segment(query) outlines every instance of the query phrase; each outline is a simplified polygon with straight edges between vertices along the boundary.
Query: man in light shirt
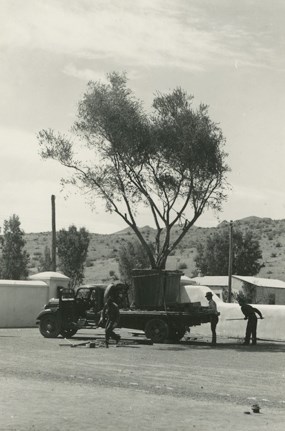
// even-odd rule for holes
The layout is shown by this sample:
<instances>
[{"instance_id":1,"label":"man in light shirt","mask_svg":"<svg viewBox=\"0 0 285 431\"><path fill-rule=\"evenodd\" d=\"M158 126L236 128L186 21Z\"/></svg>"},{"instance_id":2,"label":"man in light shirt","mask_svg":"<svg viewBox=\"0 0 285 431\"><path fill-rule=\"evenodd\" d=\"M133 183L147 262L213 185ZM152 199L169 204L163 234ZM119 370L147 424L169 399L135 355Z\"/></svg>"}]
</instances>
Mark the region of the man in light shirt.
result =
<instances>
[{"instance_id":1,"label":"man in light shirt","mask_svg":"<svg viewBox=\"0 0 285 431\"><path fill-rule=\"evenodd\" d=\"M211 321L212 341L211 345L216 345L216 327L218 323L219 319L218 317L220 313L218 312L216 302L212 299L213 295L212 292L207 292L205 297L206 297L209 302L209 308L215 313L212 317L211 315Z\"/></svg>"}]
</instances>

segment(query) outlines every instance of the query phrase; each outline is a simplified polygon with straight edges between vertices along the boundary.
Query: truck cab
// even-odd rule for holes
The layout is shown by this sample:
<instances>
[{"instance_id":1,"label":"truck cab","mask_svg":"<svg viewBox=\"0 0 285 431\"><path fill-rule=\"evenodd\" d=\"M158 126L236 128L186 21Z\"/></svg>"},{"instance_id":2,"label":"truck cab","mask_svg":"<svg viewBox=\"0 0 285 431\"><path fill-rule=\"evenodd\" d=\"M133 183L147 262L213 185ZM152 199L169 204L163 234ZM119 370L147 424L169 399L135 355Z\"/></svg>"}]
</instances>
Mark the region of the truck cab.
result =
<instances>
[{"instance_id":1,"label":"truck cab","mask_svg":"<svg viewBox=\"0 0 285 431\"><path fill-rule=\"evenodd\" d=\"M68 338L73 336L82 327L91 325L93 327L98 325L101 315L101 311L104 305L104 294L107 286L103 284L97 284L93 285L85 285L80 287L76 290L68 288L63 288L59 293L59 298L52 298L44 307L37 317L37 322L39 325L39 329L42 335L47 338L55 338L59 335Z\"/></svg>"}]
</instances>

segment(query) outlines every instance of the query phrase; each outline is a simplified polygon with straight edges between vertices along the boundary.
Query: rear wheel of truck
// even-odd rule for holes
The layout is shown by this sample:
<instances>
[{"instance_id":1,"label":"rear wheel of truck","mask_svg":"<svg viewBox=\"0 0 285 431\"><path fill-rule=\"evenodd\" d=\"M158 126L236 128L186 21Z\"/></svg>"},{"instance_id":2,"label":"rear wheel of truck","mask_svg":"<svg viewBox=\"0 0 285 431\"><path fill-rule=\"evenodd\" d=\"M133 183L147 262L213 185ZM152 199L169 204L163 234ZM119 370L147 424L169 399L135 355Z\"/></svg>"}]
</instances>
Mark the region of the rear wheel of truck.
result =
<instances>
[{"instance_id":1,"label":"rear wheel of truck","mask_svg":"<svg viewBox=\"0 0 285 431\"><path fill-rule=\"evenodd\" d=\"M146 337L150 339L155 343L162 343L168 338L169 332L168 326L166 322L164 320L160 319L150 319L146 324L145 329L145 333Z\"/></svg>"},{"instance_id":2,"label":"rear wheel of truck","mask_svg":"<svg viewBox=\"0 0 285 431\"><path fill-rule=\"evenodd\" d=\"M60 326L57 317L54 315L45 315L47 316L43 316L40 320L39 329L41 334L46 338L56 338L60 333Z\"/></svg>"},{"instance_id":3,"label":"rear wheel of truck","mask_svg":"<svg viewBox=\"0 0 285 431\"><path fill-rule=\"evenodd\" d=\"M70 338L76 334L77 333L77 329L63 329L65 330L61 330L60 335L64 338Z\"/></svg>"},{"instance_id":4,"label":"rear wheel of truck","mask_svg":"<svg viewBox=\"0 0 285 431\"><path fill-rule=\"evenodd\" d=\"M181 340L185 334L186 331L185 328L178 328L170 327L169 330L169 335L168 339L171 341L177 342Z\"/></svg>"}]
</instances>

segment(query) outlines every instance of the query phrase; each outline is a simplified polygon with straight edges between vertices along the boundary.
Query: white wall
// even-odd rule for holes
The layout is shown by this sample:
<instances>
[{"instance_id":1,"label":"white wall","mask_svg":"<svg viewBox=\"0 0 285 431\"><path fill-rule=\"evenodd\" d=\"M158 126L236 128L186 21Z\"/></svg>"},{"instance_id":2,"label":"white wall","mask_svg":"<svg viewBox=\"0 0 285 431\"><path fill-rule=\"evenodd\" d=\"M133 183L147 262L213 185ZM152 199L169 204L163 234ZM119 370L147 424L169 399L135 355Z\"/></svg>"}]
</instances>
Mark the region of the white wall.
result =
<instances>
[{"instance_id":1,"label":"white wall","mask_svg":"<svg viewBox=\"0 0 285 431\"><path fill-rule=\"evenodd\" d=\"M48 294L48 285L42 281L24 281L0 280L0 328L36 327L36 317L43 307L47 302Z\"/></svg>"},{"instance_id":2,"label":"white wall","mask_svg":"<svg viewBox=\"0 0 285 431\"><path fill-rule=\"evenodd\" d=\"M7 328L36 327L36 318L45 305L51 297L56 297L58 286L67 287L69 282L69 278L60 273L52 272L45 272L31 276L29 280L22 281L8 280L0 280L0 328Z\"/></svg>"},{"instance_id":3,"label":"white wall","mask_svg":"<svg viewBox=\"0 0 285 431\"><path fill-rule=\"evenodd\" d=\"M265 287L257 286L256 289L256 302L266 304L268 304L269 300L269 294L273 294L275 298L275 305L284 305L285 303L285 289L283 288L279 288Z\"/></svg>"},{"instance_id":4,"label":"white wall","mask_svg":"<svg viewBox=\"0 0 285 431\"><path fill-rule=\"evenodd\" d=\"M264 319L258 321L257 334L257 338L275 341L285 341L285 305L278 305L252 304L252 306L258 308L263 315ZM213 298L217 304L218 310L220 312L219 321L217 328L217 337L219 336L238 338L244 338L247 323L241 310L239 305L236 303L225 303L218 298L214 293ZM184 303L190 300L190 302L201 302L202 307L208 305L208 301L205 297L205 293L212 290L205 286L183 286L181 289L181 297ZM191 328L191 332L193 335L200 334L211 338L210 324L202 324L202 325ZM240 320L228 320L230 319L242 319Z\"/></svg>"},{"instance_id":5,"label":"white wall","mask_svg":"<svg viewBox=\"0 0 285 431\"><path fill-rule=\"evenodd\" d=\"M35 274L29 277L30 280L40 280L45 282L49 287L48 299L53 298L57 298L57 293L58 287L62 287L67 288L69 285L70 278L60 273L55 272L51 271L45 271L47 272L43 272Z\"/></svg>"}]
</instances>

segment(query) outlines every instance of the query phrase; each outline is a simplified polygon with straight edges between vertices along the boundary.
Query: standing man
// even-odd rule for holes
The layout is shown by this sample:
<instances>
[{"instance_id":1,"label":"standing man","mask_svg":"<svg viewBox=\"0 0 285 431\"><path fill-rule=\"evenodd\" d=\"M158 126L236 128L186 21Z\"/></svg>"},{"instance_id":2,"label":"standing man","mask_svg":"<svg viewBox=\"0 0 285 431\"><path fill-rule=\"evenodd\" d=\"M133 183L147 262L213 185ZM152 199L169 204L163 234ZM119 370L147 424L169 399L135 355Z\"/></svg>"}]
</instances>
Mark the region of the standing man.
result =
<instances>
[{"instance_id":1,"label":"standing man","mask_svg":"<svg viewBox=\"0 0 285 431\"><path fill-rule=\"evenodd\" d=\"M106 348L110 347L109 346L109 339L111 338L115 340L117 345L120 339L121 339L120 335L119 335L114 332L114 328L118 326L120 315L119 308L117 304L115 303L111 297L109 297L104 307L103 312L103 320L105 323L105 340Z\"/></svg>"},{"instance_id":2,"label":"standing man","mask_svg":"<svg viewBox=\"0 0 285 431\"><path fill-rule=\"evenodd\" d=\"M215 314L211 316L211 321L212 341L211 345L216 345L216 327L218 323L219 319L218 317L220 313L218 312L216 302L212 299L213 295L212 292L207 292L205 296L209 302L209 307Z\"/></svg>"},{"instance_id":3,"label":"standing man","mask_svg":"<svg viewBox=\"0 0 285 431\"><path fill-rule=\"evenodd\" d=\"M240 299L239 302L240 307L241 305L241 310L245 317L243 319L248 320L246 330L245 340L243 344L245 345L249 345L250 343L250 339L252 336L252 345L256 345L257 335L257 318L256 314L258 314L261 320L262 319L263 319L262 313L257 309L246 303L245 299Z\"/></svg>"}]
</instances>

